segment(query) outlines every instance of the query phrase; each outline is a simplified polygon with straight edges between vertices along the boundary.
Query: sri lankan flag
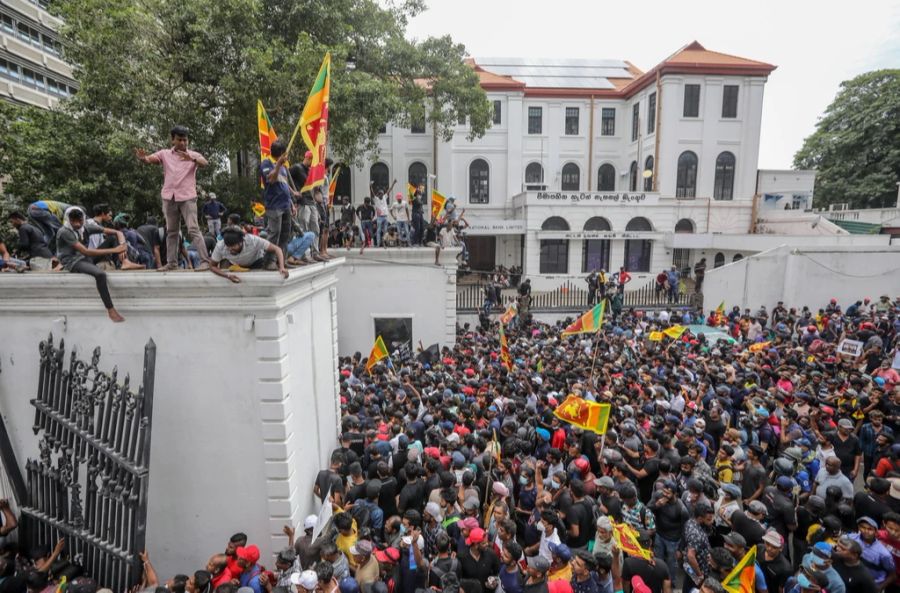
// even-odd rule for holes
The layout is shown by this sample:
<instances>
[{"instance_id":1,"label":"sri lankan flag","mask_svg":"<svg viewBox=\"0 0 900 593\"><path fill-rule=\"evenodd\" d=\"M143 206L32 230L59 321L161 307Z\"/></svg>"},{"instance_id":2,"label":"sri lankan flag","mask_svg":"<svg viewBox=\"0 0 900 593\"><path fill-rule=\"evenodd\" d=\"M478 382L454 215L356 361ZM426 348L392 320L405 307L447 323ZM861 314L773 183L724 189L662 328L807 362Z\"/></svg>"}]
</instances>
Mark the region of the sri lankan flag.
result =
<instances>
[{"instance_id":1,"label":"sri lankan flag","mask_svg":"<svg viewBox=\"0 0 900 593\"><path fill-rule=\"evenodd\" d=\"M605 308L606 300L604 299L599 303L564 330L561 335L566 336L585 333L595 333L601 328L605 312Z\"/></svg>"},{"instance_id":2,"label":"sri lankan flag","mask_svg":"<svg viewBox=\"0 0 900 593\"><path fill-rule=\"evenodd\" d=\"M629 555L642 558L649 561L654 558L652 552L640 545L637 531L632 527L626 523L617 523L610 517L613 529L613 536L619 549Z\"/></svg>"},{"instance_id":3,"label":"sri lankan flag","mask_svg":"<svg viewBox=\"0 0 900 593\"><path fill-rule=\"evenodd\" d=\"M748 351L753 352L759 352L764 350L771 345L771 341L767 341L763 342L759 342L751 344L748 348Z\"/></svg>"},{"instance_id":4,"label":"sri lankan flag","mask_svg":"<svg viewBox=\"0 0 900 593\"><path fill-rule=\"evenodd\" d=\"M334 198L335 196L338 179L340 172L340 166L335 166L331 174L331 179L329 184L328 193L329 206L333 206Z\"/></svg>"},{"instance_id":5,"label":"sri lankan flag","mask_svg":"<svg viewBox=\"0 0 900 593\"><path fill-rule=\"evenodd\" d=\"M413 200L417 189L416 186L411 183L407 182L407 195L410 202Z\"/></svg>"},{"instance_id":6,"label":"sri lankan flag","mask_svg":"<svg viewBox=\"0 0 900 593\"><path fill-rule=\"evenodd\" d=\"M553 412L554 416L563 421L583 429L602 434L606 433L611 408L610 404L593 402L582 399L571 393Z\"/></svg>"},{"instance_id":7,"label":"sri lankan flag","mask_svg":"<svg viewBox=\"0 0 900 593\"><path fill-rule=\"evenodd\" d=\"M446 202L446 197L444 196L435 189L432 189L432 197L431 220L438 219L443 209Z\"/></svg>"},{"instance_id":8,"label":"sri lankan flag","mask_svg":"<svg viewBox=\"0 0 900 593\"><path fill-rule=\"evenodd\" d=\"M509 323L516 315L516 308L515 304L510 304L506 311L501 315L499 319L500 323L504 325Z\"/></svg>"},{"instance_id":9,"label":"sri lankan flag","mask_svg":"<svg viewBox=\"0 0 900 593\"><path fill-rule=\"evenodd\" d=\"M725 304L723 300L717 308L715 312L715 316L714 318L716 326L720 325L724 323L725 317Z\"/></svg>"},{"instance_id":10,"label":"sri lankan flag","mask_svg":"<svg viewBox=\"0 0 900 593\"><path fill-rule=\"evenodd\" d=\"M677 340L685 332L687 328L682 325L674 325L662 331L662 333L671 338Z\"/></svg>"},{"instance_id":11,"label":"sri lankan flag","mask_svg":"<svg viewBox=\"0 0 900 593\"><path fill-rule=\"evenodd\" d=\"M721 581L724 589L730 593L754 593L756 573L755 568L756 548L754 545L729 574L725 579Z\"/></svg>"},{"instance_id":12,"label":"sri lankan flag","mask_svg":"<svg viewBox=\"0 0 900 593\"><path fill-rule=\"evenodd\" d=\"M379 335L376 340L371 351L367 361L366 368L367 371L371 371L371 368L381 360L388 357L388 351L381 335Z\"/></svg>"},{"instance_id":13,"label":"sri lankan flag","mask_svg":"<svg viewBox=\"0 0 900 593\"><path fill-rule=\"evenodd\" d=\"M310 191L314 188L323 185L326 173L325 160L327 145L328 110L330 96L330 77L331 59L329 51L324 59L302 112L298 126L305 144L312 153L312 158L305 184L301 189L302 192Z\"/></svg>"},{"instance_id":14,"label":"sri lankan flag","mask_svg":"<svg viewBox=\"0 0 900 593\"><path fill-rule=\"evenodd\" d=\"M261 100L258 100L258 112L257 116L258 122L258 132L260 152L260 160L261 162L270 157L271 153L271 146L277 139L277 135L265 109Z\"/></svg>"},{"instance_id":15,"label":"sri lankan flag","mask_svg":"<svg viewBox=\"0 0 900 593\"><path fill-rule=\"evenodd\" d=\"M511 358L503 323L499 324L500 350L500 355L501 363L507 370L511 369Z\"/></svg>"}]
</instances>

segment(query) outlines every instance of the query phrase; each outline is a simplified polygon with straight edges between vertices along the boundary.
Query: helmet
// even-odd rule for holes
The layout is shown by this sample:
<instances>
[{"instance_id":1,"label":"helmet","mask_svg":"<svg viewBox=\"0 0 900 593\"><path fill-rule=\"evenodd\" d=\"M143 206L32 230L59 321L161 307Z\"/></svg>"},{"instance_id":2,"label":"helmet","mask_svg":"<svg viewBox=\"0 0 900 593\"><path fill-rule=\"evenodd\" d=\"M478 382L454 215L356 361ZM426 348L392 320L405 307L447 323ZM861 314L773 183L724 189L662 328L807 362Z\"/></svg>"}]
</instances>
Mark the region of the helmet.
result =
<instances>
[{"instance_id":1,"label":"helmet","mask_svg":"<svg viewBox=\"0 0 900 593\"><path fill-rule=\"evenodd\" d=\"M775 460L774 465L774 469L776 473L780 475L789 476L793 474L794 466L793 462L788 459L782 457Z\"/></svg>"},{"instance_id":2,"label":"helmet","mask_svg":"<svg viewBox=\"0 0 900 593\"><path fill-rule=\"evenodd\" d=\"M784 457L795 462L802 460L802 451L798 446L792 446L787 448L784 452Z\"/></svg>"}]
</instances>

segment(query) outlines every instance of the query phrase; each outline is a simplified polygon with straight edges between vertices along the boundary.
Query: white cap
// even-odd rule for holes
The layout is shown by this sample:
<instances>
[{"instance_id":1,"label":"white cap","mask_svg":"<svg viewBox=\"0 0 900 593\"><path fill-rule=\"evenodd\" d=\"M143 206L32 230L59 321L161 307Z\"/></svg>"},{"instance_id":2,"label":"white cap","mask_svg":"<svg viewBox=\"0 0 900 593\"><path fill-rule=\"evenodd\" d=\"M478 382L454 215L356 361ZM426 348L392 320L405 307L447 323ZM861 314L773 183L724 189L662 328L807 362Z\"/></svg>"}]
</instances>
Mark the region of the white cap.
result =
<instances>
[{"instance_id":1,"label":"white cap","mask_svg":"<svg viewBox=\"0 0 900 593\"><path fill-rule=\"evenodd\" d=\"M318 515L312 514L306 517L304 521L304 530L309 529L315 529L318 523Z\"/></svg>"},{"instance_id":2,"label":"white cap","mask_svg":"<svg viewBox=\"0 0 900 593\"><path fill-rule=\"evenodd\" d=\"M295 572L291 574L291 582L293 585L301 587L308 591L314 591L318 584L318 580L317 573L312 570L306 570L300 573Z\"/></svg>"}]
</instances>

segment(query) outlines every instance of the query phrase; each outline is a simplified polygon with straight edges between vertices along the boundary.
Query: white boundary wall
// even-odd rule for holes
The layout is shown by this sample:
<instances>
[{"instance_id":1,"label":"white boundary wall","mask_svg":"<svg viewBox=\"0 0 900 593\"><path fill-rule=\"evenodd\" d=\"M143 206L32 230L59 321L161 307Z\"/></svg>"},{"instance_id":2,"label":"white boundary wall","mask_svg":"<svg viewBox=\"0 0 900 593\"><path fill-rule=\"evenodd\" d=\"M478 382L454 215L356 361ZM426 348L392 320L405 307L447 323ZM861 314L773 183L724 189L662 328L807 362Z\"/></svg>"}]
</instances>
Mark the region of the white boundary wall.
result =
<instances>
[{"instance_id":1,"label":"white boundary wall","mask_svg":"<svg viewBox=\"0 0 900 593\"><path fill-rule=\"evenodd\" d=\"M737 305L754 311L763 304L770 309L780 300L788 307L808 305L812 308L822 306L834 297L844 307L861 298L869 297L875 300L883 293L894 297L900 294L900 247L812 247L796 248L781 246L707 272L703 285L704 305L707 310L716 308L723 300L727 308Z\"/></svg>"},{"instance_id":2,"label":"white boundary wall","mask_svg":"<svg viewBox=\"0 0 900 593\"><path fill-rule=\"evenodd\" d=\"M116 272L109 275L111 294L118 309L128 320L121 325L108 321L91 278L68 273L0 274L0 406L20 465L39 454L32 430L34 411L28 400L37 395L38 343L51 332L85 358L99 344L103 370L118 366L120 379L129 373L134 387L140 382L144 345L150 337L158 344L152 434L147 550L161 575L188 573L204 566L211 553L223 551L230 535L243 530L262 551L261 563L272 566L274 553L287 544L281 526L302 524L303 516L319 509L311 491L317 471L326 465L337 440L338 408L336 388L337 322L337 261L292 271L287 281L275 273L244 273L242 285L234 285L209 273Z\"/></svg>"}]
</instances>

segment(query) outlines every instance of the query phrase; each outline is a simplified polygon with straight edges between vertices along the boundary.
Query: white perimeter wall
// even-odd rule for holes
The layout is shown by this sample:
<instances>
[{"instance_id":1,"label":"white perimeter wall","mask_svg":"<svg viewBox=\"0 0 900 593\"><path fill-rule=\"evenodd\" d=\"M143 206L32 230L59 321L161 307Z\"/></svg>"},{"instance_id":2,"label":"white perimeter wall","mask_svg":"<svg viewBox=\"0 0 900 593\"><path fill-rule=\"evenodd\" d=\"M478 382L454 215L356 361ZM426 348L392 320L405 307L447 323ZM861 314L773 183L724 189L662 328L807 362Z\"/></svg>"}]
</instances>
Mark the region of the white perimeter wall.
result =
<instances>
[{"instance_id":1,"label":"white perimeter wall","mask_svg":"<svg viewBox=\"0 0 900 593\"><path fill-rule=\"evenodd\" d=\"M151 455L147 549L161 575L187 573L203 567L211 553L223 551L230 534L244 530L261 549L263 564L272 565L272 554L287 544L281 526L300 523L306 514L319 510L311 492L317 470L324 467L337 439L336 355L337 351L336 263L294 270L287 281L274 273L243 274L244 283L235 286L209 273L118 272L109 275L112 298L128 321L117 325L108 320L91 279L75 274L0 274L0 406L20 465L39 454L32 428L34 411L28 400L36 396L39 363L38 345L50 332L88 359L94 347L101 346L101 368L108 371L117 365L122 379L129 372L135 389L140 383L144 344L152 337L157 348Z\"/></svg>"},{"instance_id":2,"label":"white perimeter wall","mask_svg":"<svg viewBox=\"0 0 900 593\"><path fill-rule=\"evenodd\" d=\"M440 266L435 265L435 250L431 248L371 248L360 255L358 251L337 251L347 262L338 270L337 307L339 353L346 356L358 351L367 357L375 340L375 318L412 318L412 339L414 348L421 342L426 348L432 344L451 345L455 342L456 312L456 259L459 249L443 250L440 255Z\"/></svg>"},{"instance_id":3,"label":"white perimeter wall","mask_svg":"<svg viewBox=\"0 0 900 593\"><path fill-rule=\"evenodd\" d=\"M737 305L755 310L763 304L771 309L780 299L787 307L809 305L812 309L835 297L843 307L862 297L877 298L880 294L900 295L900 247L801 248L779 247L707 272L703 286L705 309L713 309L724 300L727 309Z\"/></svg>"}]
</instances>

